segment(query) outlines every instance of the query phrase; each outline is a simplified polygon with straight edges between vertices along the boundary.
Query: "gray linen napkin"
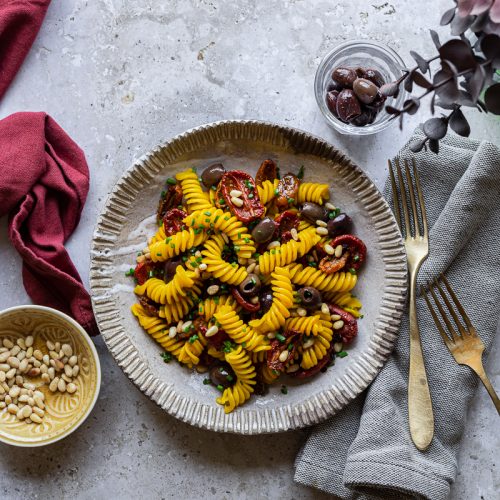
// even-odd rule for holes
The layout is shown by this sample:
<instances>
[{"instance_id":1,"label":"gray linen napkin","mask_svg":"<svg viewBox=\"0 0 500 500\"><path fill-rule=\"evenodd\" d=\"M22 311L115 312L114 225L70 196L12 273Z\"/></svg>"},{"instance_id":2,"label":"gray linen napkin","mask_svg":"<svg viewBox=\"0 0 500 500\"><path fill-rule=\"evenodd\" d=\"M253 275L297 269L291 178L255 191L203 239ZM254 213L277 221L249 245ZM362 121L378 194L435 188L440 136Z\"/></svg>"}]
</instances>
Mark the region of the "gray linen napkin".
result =
<instances>
[{"instance_id":1,"label":"gray linen napkin","mask_svg":"<svg viewBox=\"0 0 500 500\"><path fill-rule=\"evenodd\" d=\"M424 354L435 417L435 436L427 452L419 452L413 445L408 431L407 392L409 357L408 315L404 317L400 333L392 356L367 391L349 406L325 423L314 428L296 460L295 481L336 495L344 499L374 497L403 499L408 498L441 500L447 497L457 472L457 456L466 418L467 409L479 380L468 367L457 365L443 343L422 297L418 297L417 307ZM427 209L430 232L430 255L419 273L419 285L444 272L476 327L489 353L499 319L500 277L500 149L491 143L474 141L450 134L442 141L439 155L423 151L416 156ZM398 153L401 158L409 158L413 156L407 145ZM392 205L389 185L385 184L385 196ZM409 143L423 136L418 128Z\"/></svg>"}]
</instances>

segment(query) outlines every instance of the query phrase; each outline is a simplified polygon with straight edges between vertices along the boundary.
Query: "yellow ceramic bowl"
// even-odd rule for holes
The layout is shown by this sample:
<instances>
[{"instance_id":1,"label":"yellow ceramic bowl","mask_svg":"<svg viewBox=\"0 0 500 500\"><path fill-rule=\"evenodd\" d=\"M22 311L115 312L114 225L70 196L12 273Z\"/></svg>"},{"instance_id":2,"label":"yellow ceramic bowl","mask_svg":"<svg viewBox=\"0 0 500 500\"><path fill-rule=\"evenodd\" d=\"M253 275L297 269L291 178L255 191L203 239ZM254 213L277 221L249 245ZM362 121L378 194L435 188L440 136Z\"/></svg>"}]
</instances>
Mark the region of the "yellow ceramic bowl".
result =
<instances>
[{"instance_id":1,"label":"yellow ceramic bowl","mask_svg":"<svg viewBox=\"0 0 500 500\"><path fill-rule=\"evenodd\" d=\"M43 354L47 354L46 341L66 343L71 345L73 353L77 354L80 370L74 382L78 390L73 394L56 392L52 393L40 377L28 378L27 381L35 384L45 395L45 414L40 424L28 423L17 419L16 415L8 413L6 409L0 409L0 441L17 446L28 447L43 446L65 438L81 425L89 415L95 404L100 390L101 372L98 354L92 342L81 326L68 316L56 310L41 306L27 305L10 308L0 312L0 348L5 337L15 343L19 337L26 337L31 334L34 338L34 349L41 349Z\"/></svg>"}]
</instances>

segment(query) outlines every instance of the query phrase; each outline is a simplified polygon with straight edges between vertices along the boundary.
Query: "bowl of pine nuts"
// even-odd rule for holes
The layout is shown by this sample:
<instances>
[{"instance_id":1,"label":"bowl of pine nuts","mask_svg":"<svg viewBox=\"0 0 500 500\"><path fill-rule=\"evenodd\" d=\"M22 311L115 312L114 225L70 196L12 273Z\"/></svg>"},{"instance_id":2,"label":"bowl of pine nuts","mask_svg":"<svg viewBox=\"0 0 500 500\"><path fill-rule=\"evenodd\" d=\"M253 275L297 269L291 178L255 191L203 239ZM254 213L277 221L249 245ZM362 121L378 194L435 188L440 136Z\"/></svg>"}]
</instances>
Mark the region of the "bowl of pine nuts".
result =
<instances>
[{"instance_id":1,"label":"bowl of pine nuts","mask_svg":"<svg viewBox=\"0 0 500 500\"><path fill-rule=\"evenodd\" d=\"M81 326L68 316L56 310L44 306L27 305L10 308L0 312L0 441L12 445L26 447L43 446L60 440L72 433L83 423L93 409L100 390L101 372L98 355L94 345Z\"/></svg>"}]
</instances>

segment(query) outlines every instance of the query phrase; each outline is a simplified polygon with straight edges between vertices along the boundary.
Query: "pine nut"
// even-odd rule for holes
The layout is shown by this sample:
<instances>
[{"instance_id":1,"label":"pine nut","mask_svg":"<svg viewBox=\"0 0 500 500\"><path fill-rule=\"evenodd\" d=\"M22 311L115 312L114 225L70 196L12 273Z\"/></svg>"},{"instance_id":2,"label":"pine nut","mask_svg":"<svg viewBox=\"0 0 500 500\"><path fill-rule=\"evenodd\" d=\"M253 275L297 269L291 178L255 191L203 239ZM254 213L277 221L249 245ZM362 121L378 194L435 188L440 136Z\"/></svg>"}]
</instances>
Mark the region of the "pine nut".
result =
<instances>
[{"instance_id":1,"label":"pine nut","mask_svg":"<svg viewBox=\"0 0 500 500\"><path fill-rule=\"evenodd\" d=\"M257 264L255 262L251 264L246 268L247 273L249 274L253 273L254 270Z\"/></svg>"},{"instance_id":2,"label":"pine nut","mask_svg":"<svg viewBox=\"0 0 500 500\"><path fill-rule=\"evenodd\" d=\"M35 391L36 389L36 385L31 383L25 383L24 382L23 387L29 391Z\"/></svg>"},{"instance_id":3,"label":"pine nut","mask_svg":"<svg viewBox=\"0 0 500 500\"><path fill-rule=\"evenodd\" d=\"M42 366L41 362L33 358L31 359L34 359L33 364L36 368L40 368ZM43 366L45 366L44 364Z\"/></svg>"},{"instance_id":4,"label":"pine nut","mask_svg":"<svg viewBox=\"0 0 500 500\"><path fill-rule=\"evenodd\" d=\"M36 349L38 350L34 350L33 355L34 356L36 360L41 361L43 360L43 354L40 350Z\"/></svg>"},{"instance_id":5,"label":"pine nut","mask_svg":"<svg viewBox=\"0 0 500 500\"><path fill-rule=\"evenodd\" d=\"M335 253L335 249L329 244L325 244L324 247L325 252L329 255L333 255Z\"/></svg>"},{"instance_id":6,"label":"pine nut","mask_svg":"<svg viewBox=\"0 0 500 500\"><path fill-rule=\"evenodd\" d=\"M335 247L335 256L336 258L340 258L341 257L343 252L343 248L340 244Z\"/></svg>"},{"instance_id":7,"label":"pine nut","mask_svg":"<svg viewBox=\"0 0 500 500\"><path fill-rule=\"evenodd\" d=\"M267 334L267 338L270 339L274 339L276 338L276 334L275 332L271 332Z\"/></svg>"},{"instance_id":8,"label":"pine nut","mask_svg":"<svg viewBox=\"0 0 500 500\"><path fill-rule=\"evenodd\" d=\"M0 372L0 382L4 382L6 378L6 376L5 372L1 371Z\"/></svg>"},{"instance_id":9,"label":"pine nut","mask_svg":"<svg viewBox=\"0 0 500 500\"><path fill-rule=\"evenodd\" d=\"M15 383L21 387L22 386L24 386L24 380L22 376L20 375L16 375L15 379Z\"/></svg>"},{"instance_id":10,"label":"pine nut","mask_svg":"<svg viewBox=\"0 0 500 500\"><path fill-rule=\"evenodd\" d=\"M12 387L9 392L9 396L13 399L17 398L19 395L21 390L19 386L16 385Z\"/></svg>"},{"instance_id":11,"label":"pine nut","mask_svg":"<svg viewBox=\"0 0 500 500\"><path fill-rule=\"evenodd\" d=\"M60 342L56 342L54 346L54 350L57 352L59 352L61 348L61 346Z\"/></svg>"},{"instance_id":12,"label":"pine nut","mask_svg":"<svg viewBox=\"0 0 500 500\"><path fill-rule=\"evenodd\" d=\"M35 413L32 413L29 418L35 423L39 424L42 423L42 420L40 416Z\"/></svg>"},{"instance_id":13,"label":"pine nut","mask_svg":"<svg viewBox=\"0 0 500 500\"><path fill-rule=\"evenodd\" d=\"M329 314L329 308L327 304L326 303L322 303L321 308L321 312L326 315L327 314Z\"/></svg>"},{"instance_id":14,"label":"pine nut","mask_svg":"<svg viewBox=\"0 0 500 500\"><path fill-rule=\"evenodd\" d=\"M173 326L169 328L169 332L168 335L170 339L175 338L175 337L177 334L177 327L175 326ZM72 370L73 372L73 367Z\"/></svg>"},{"instance_id":15,"label":"pine nut","mask_svg":"<svg viewBox=\"0 0 500 500\"><path fill-rule=\"evenodd\" d=\"M12 403L10 403L7 408L7 411L10 413L16 415L19 410L18 406Z\"/></svg>"},{"instance_id":16,"label":"pine nut","mask_svg":"<svg viewBox=\"0 0 500 500\"><path fill-rule=\"evenodd\" d=\"M328 202L326 203L325 204L325 208L328 210L336 210L336 208L332 203Z\"/></svg>"},{"instance_id":17,"label":"pine nut","mask_svg":"<svg viewBox=\"0 0 500 500\"><path fill-rule=\"evenodd\" d=\"M255 296L250 298L250 303L254 304L258 304L259 303L259 299L258 296Z\"/></svg>"},{"instance_id":18,"label":"pine nut","mask_svg":"<svg viewBox=\"0 0 500 500\"><path fill-rule=\"evenodd\" d=\"M35 395L34 398L33 398L37 407L43 410L45 407L45 405L42 399L39 397Z\"/></svg>"},{"instance_id":19,"label":"pine nut","mask_svg":"<svg viewBox=\"0 0 500 500\"><path fill-rule=\"evenodd\" d=\"M77 386L73 383L69 383L66 388L66 389L69 394L72 394L76 392L77 388Z\"/></svg>"},{"instance_id":20,"label":"pine nut","mask_svg":"<svg viewBox=\"0 0 500 500\"><path fill-rule=\"evenodd\" d=\"M217 325L214 325L207 329L207 330L205 334L205 337L209 337L213 336L218 333L218 329Z\"/></svg>"},{"instance_id":21,"label":"pine nut","mask_svg":"<svg viewBox=\"0 0 500 500\"><path fill-rule=\"evenodd\" d=\"M255 274L259 275L260 273L260 266L257 264L254 270L254 274Z\"/></svg>"},{"instance_id":22,"label":"pine nut","mask_svg":"<svg viewBox=\"0 0 500 500\"><path fill-rule=\"evenodd\" d=\"M75 365L72 370L72 376L73 378L77 377L80 369L79 365Z\"/></svg>"},{"instance_id":23,"label":"pine nut","mask_svg":"<svg viewBox=\"0 0 500 500\"><path fill-rule=\"evenodd\" d=\"M18 411L16 415L16 418L19 420L23 420L25 417L23 415L22 409L18 410Z\"/></svg>"},{"instance_id":24,"label":"pine nut","mask_svg":"<svg viewBox=\"0 0 500 500\"><path fill-rule=\"evenodd\" d=\"M8 349L12 349L14 346L13 342L10 340L6 338L4 339L3 340L3 346Z\"/></svg>"},{"instance_id":25,"label":"pine nut","mask_svg":"<svg viewBox=\"0 0 500 500\"><path fill-rule=\"evenodd\" d=\"M49 340L46 343L47 348L50 352L51 351L55 349L55 346L53 342Z\"/></svg>"},{"instance_id":26,"label":"pine nut","mask_svg":"<svg viewBox=\"0 0 500 500\"><path fill-rule=\"evenodd\" d=\"M34 350L33 347L29 346L26 352L26 356L27 358L31 358L33 355Z\"/></svg>"},{"instance_id":27,"label":"pine nut","mask_svg":"<svg viewBox=\"0 0 500 500\"><path fill-rule=\"evenodd\" d=\"M326 228L327 227L327 223L321 220L316 220L316 225L320 227Z\"/></svg>"},{"instance_id":28,"label":"pine nut","mask_svg":"<svg viewBox=\"0 0 500 500\"><path fill-rule=\"evenodd\" d=\"M68 365L65 365L64 367L64 371L66 375L66 376L71 377L72 375L72 367Z\"/></svg>"},{"instance_id":29,"label":"pine nut","mask_svg":"<svg viewBox=\"0 0 500 500\"><path fill-rule=\"evenodd\" d=\"M336 321L341 319L341 316L337 314L332 314L330 317L332 321Z\"/></svg>"},{"instance_id":30,"label":"pine nut","mask_svg":"<svg viewBox=\"0 0 500 500\"><path fill-rule=\"evenodd\" d=\"M298 241L299 237L298 236L298 232L296 228L292 228L290 231L290 233L292 237L295 241Z\"/></svg>"},{"instance_id":31,"label":"pine nut","mask_svg":"<svg viewBox=\"0 0 500 500\"><path fill-rule=\"evenodd\" d=\"M22 360L26 359L26 351L23 351L23 350L19 352L16 357L19 361L24 361Z\"/></svg>"},{"instance_id":32,"label":"pine nut","mask_svg":"<svg viewBox=\"0 0 500 500\"><path fill-rule=\"evenodd\" d=\"M234 197L238 198L239 197L243 194L242 191L238 190L231 190L229 194L231 196L229 197Z\"/></svg>"},{"instance_id":33,"label":"pine nut","mask_svg":"<svg viewBox=\"0 0 500 500\"><path fill-rule=\"evenodd\" d=\"M74 367L77 363L78 359L76 355L74 355L69 358L68 362L71 367Z\"/></svg>"},{"instance_id":34,"label":"pine nut","mask_svg":"<svg viewBox=\"0 0 500 500\"><path fill-rule=\"evenodd\" d=\"M61 349L66 356L70 357L73 355L73 351L71 346L68 344L63 344L61 347Z\"/></svg>"},{"instance_id":35,"label":"pine nut","mask_svg":"<svg viewBox=\"0 0 500 500\"><path fill-rule=\"evenodd\" d=\"M275 240L271 242L267 245L267 250L272 250L270 249L276 248L280 246L280 242L276 240Z\"/></svg>"},{"instance_id":36,"label":"pine nut","mask_svg":"<svg viewBox=\"0 0 500 500\"><path fill-rule=\"evenodd\" d=\"M39 416L41 418L43 418L45 413L43 409L35 406L35 407L32 408L32 412Z\"/></svg>"},{"instance_id":37,"label":"pine nut","mask_svg":"<svg viewBox=\"0 0 500 500\"><path fill-rule=\"evenodd\" d=\"M12 379L14 378L16 373L16 369L14 368L13 368L6 372L6 378L8 379Z\"/></svg>"},{"instance_id":38,"label":"pine nut","mask_svg":"<svg viewBox=\"0 0 500 500\"><path fill-rule=\"evenodd\" d=\"M0 371L8 372L11 368L9 364L5 363L1 363L0 366Z\"/></svg>"},{"instance_id":39,"label":"pine nut","mask_svg":"<svg viewBox=\"0 0 500 500\"><path fill-rule=\"evenodd\" d=\"M42 399L40 400L43 401L45 400L45 396L44 393L38 390L35 390L33 396L36 400L36 398Z\"/></svg>"},{"instance_id":40,"label":"pine nut","mask_svg":"<svg viewBox=\"0 0 500 500\"><path fill-rule=\"evenodd\" d=\"M6 403L4 401L0 401L0 409L2 409L6 408Z\"/></svg>"},{"instance_id":41,"label":"pine nut","mask_svg":"<svg viewBox=\"0 0 500 500\"><path fill-rule=\"evenodd\" d=\"M182 330L184 333L188 333L193 323L190 319L189 321L188 321L184 323L183 324Z\"/></svg>"},{"instance_id":42,"label":"pine nut","mask_svg":"<svg viewBox=\"0 0 500 500\"><path fill-rule=\"evenodd\" d=\"M16 343L22 350L26 350L27 346L26 348L25 340L22 338L18 338Z\"/></svg>"},{"instance_id":43,"label":"pine nut","mask_svg":"<svg viewBox=\"0 0 500 500\"><path fill-rule=\"evenodd\" d=\"M143 255L138 255L136 259L136 263L138 263L139 264L144 262L145 260L145 256Z\"/></svg>"},{"instance_id":44,"label":"pine nut","mask_svg":"<svg viewBox=\"0 0 500 500\"><path fill-rule=\"evenodd\" d=\"M57 389L59 392L65 392L66 390L66 383L62 378L58 380Z\"/></svg>"},{"instance_id":45,"label":"pine nut","mask_svg":"<svg viewBox=\"0 0 500 500\"><path fill-rule=\"evenodd\" d=\"M51 382L49 386L49 390L52 392L56 392L58 387L59 379L59 377L55 377Z\"/></svg>"},{"instance_id":46,"label":"pine nut","mask_svg":"<svg viewBox=\"0 0 500 500\"><path fill-rule=\"evenodd\" d=\"M310 347L314 345L315 341L315 339L311 337L309 337L303 344L303 348L305 349Z\"/></svg>"},{"instance_id":47,"label":"pine nut","mask_svg":"<svg viewBox=\"0 0 500 500\"><path fill-rule=\"evenodd\" d=\"M208 287L207 290L208 295L214 295L218 293L219 291L219 286L217 285L212 285Z\"/></svg>"},{"instance_id":48,"label":"pine nut","mask_svg":"<svg viewBox=\"0 0 500 500\"><path fill-rule=\"evenodd\" d=\"M26 405L19 411L21 411L23 418L29 418L33 411L31 407L32 406Z\"/></svg>"},{"instance_id":49,"label":"pine nut","mask_svg":"<svg viewBox=\"0 0 500 500\"><path fill-rule=\"evenodd\" d=\"M198 269L201 271L205 271L207 268L207 264L203 263L201 263L200 265L199 263Z\"/></svg>"},{"instance_id":50,"label":"pine nut","mask_svg":"<svg viewBox=\"0 0 500 500\"><path fill-rule=\"evenodd\" d=\"M69 383L73 380L64 373L61 376L61 378L67 383Z\"/></svg>"},{"instance_id":51,"label":"pine nut","mask_svg":"<svg viewBox=\"0 0 500 500\"><path fill-rule=\"evenodd\" d=\"M60 371L64 369L64 366L62 362L58 359L52 361L54 361L54 368L58 371Z\"/></svg>"},{"instance_id":52,"label":"pine nut","mask_svg":"<svg viewBox=\"0 0 500 500\"><path fill-rule=\"evenodd\" d=\"M28 361L26 358L22 360L19 365L19 371L22 373L26 372L29 365Z\"/></svg>"},{"instance_id":53,"label":"pine nut","mask_svg":"<svg viewBox=\"0 0 500 500\"><path fill-rule=\"evenodd\" d=\"M235 197L231 197L230 200L232 204L238 207L244 206L243 205L244 203L242 199L240 198Z\"/></svg>"},{"instance_id":54,"label":"pine nut","mask_svg":"<svg viewBox=\"0 0 500 500\"><path fill-rule=\"evenodd\" d=\"M5 401L7 405L12 404L12 398L7 394L5 397Z\"/></svg>"},{"instance_id":55,"label":"pine nut","mask_svg":"<svg viewBox=\"0 0 500 500\"><path fill-rule=\"evenodd\" d=\"M285 362L288 358L289 352L286 350L282 352L281 353L279 356L279 361L281 362Z\"/></svg>"},{"instance_id":56,"label":"pine nut","mask_svg":"<svg viewBox=\"0 0 500 500\"><path fill-rule=\"evenodd\" d=\"M306 309L300 307L299 309L298 307L296 311L297 313L300 317L303 317L307 315L307 313Z\"/></svg>"},{"instance_id":57,"label":"pine nut","mask_svg":"<svg viewBox=\"0 0 500 500\"><path fill-rule=\"evenodd\" d=\"M334 350L336 353L341 352L343 348L343 344L340 342L336 342L338 343L334 343Z\"/></svg>"},{"instance_id":58,"label":"pine nut","mask_svg":"<svg viewBox=\"0 0 500 500\"><path fill-rule=\"evenodd\" d=\"M34 342L34 337L30 335L25 338L25 344L27 348L32 347Z\"/></svg>"},{"instance_id":59,"label":"pine nut","mask_svg":"<svg viewBox=\"0 0 500 500\"><path fill-rule=\"evenodd\" d=\"M27 394L23 394L19 396L18 401L20 402L27 403L30 398L31 397Z\"/></svg>"},{"instance_id":60,"label":"pine nut","mask_svg":"<svg viewBox=\"0 0 500 500\"><path fill-rule=\"evenodd\" d=\"M10 357L7 361L8 364L13 368L19 368L20 364L20 362L18 358L16 357Z\"/></svg>"},{"instance_id":61,"label":"pine nut","mask_svg":"<svg viewBox=\"0 0 500 500\"><path fill-rule=\"evenodd\" d=\"M317 227L316 229L316 233L320 235L325 236L329 233L328 232L327 228L323 227Z\"/></svg>"},{"instance_id":62,"label":"pine nut","mask_svg":"<svg viewBox=\"0 0 500 500\"><path fill-rule=\"evenodd\" d=\"M41 374L40 368L31 368L27 373L28 376L31 377L36 377Z\"/></svg>"},{"instance_id":63,"label":"pine nut","mask_svg":"<svg viewBox=\"0 0 500 500\"><path fill-rule=\"evenodd\" d=\"M52 360L55 360L59 358L59 354L53 350L49 352L49 355Z\"/></svg>"},{"instance_id":64,"label":"pine nut","mask_svg":"<svg viewBox=\"0 0 500 500\"><path fill-rule=\"evenodd\" d=\"M41 380L46 383L49 383L50 382L50 378L48 374L49 373L43 373L41 376Z\"/></svg>"},{"instance_id":65,"label":"pine nut","mask_svg":"<svg viewBox=\"0 0 500 500\"><path fill-rule=\"evenodd\" d=\"M294 363L295 364L290 365L287 370L287 373L293 373L299 370L300 366L298 364Z\"/></svg>"},{"instance_id":66,"label":"pine nut","mask_svg":"<svg viewBox=\"0 0 500 500\"><path fill-rule=\"evenodd\" d=\"M332 326L336 330L343 328L344 324L344 321L342 320L337 320L339 321L335 321Z\"/></svg>"},{"instance_id":67,"label":"pine nut","mask_svg":"<svg viewBox=\"0 0 500 500\"><path fill-rule=\"evenodd\" d=\"M0 363L4 364L11 355L10 351L3 352L5 353L0 354Z\"/></svg>"}]
</instances>

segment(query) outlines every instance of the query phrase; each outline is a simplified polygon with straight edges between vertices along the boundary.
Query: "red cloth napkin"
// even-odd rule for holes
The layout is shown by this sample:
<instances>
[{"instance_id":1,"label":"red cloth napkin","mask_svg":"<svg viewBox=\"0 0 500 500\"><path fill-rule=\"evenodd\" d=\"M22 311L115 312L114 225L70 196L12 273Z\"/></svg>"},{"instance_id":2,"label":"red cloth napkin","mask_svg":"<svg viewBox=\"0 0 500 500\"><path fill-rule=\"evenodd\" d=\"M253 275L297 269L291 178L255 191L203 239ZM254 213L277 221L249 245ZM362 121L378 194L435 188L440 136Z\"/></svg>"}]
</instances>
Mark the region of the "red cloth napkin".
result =
<instances>
[{"instance_id":1,"label":"red cloth napkin","mask_svg":"<svg viewBox=\"0 0 500 500\"><path fill-rule=\"evenodd\" d=\"M31 46L37 35L51 0L0 0L0 98L2 97L11 82L19 69Z\"/></svg>"},{"instance_id":2,"label":"red cloth napkin","mask_svg":"<svg viewBox=\"0 0 500 500\"><path fill-rule=\"evenodd\" d=\"M78 273L63 245L77 226L89 190L89 172L84 153L50 116L44 113L32 113L24 112L14 114L0 121L0 217L9 213L9 237L23 260L23 280L26 291L35 303L55 308L68 314L81 324L91 336L99 333L93 315L90 298L82 283Z\"/></svg>"}]
</instances>

